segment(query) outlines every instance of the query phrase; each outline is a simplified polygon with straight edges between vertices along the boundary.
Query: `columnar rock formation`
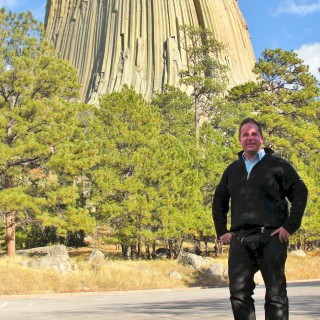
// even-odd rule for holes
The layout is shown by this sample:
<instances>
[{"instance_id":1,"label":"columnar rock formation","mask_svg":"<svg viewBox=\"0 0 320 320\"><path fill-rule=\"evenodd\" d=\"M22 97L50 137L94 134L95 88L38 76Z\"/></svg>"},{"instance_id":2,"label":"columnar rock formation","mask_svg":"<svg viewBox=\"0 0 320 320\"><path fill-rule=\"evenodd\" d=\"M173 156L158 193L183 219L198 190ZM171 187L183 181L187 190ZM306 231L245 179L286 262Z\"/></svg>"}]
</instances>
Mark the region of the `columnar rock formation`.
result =
<instances>
[{"instance_id":1,"label":"columnar rock formation","mask_svg":"<svg viewBox=\"0 0 320 320\"><path fill-rule=\"evenodd\" d=\"M179 26L185 24L204 27L214 32L216 39L224 44L226 48L221 60L230 66L230 87L254 79L252 72L255 59L246 23L240 11L237 0L47 0L46 16L45 20L46 38L54 43L55 49L61 53L61 57L70 61L77 70L82 84L81 95L84 102L94 103L100 94L120 89L125 83L144 95L149 100L153 93L161 90L162 85L166 83L174 85L179 85L179 70L187 64L185 55L180 46Z\"/></svg>"}]
</instances>

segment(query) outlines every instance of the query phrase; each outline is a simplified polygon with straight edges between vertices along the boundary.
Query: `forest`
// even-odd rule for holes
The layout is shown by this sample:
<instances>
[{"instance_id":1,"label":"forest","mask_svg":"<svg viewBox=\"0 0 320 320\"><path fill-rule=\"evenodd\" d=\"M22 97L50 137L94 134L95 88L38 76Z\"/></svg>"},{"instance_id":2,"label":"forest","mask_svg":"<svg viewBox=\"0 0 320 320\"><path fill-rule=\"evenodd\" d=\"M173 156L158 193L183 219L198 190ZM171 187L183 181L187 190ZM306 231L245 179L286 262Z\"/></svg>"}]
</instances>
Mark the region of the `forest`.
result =
<instances>
[{"instance_id":1,"label":"forest","mask_svg":"<svg viewBox=\"0 0 320 320\"><path fill-rule=\"evenodd\" d=\"M153 257L157 244L168 248L170 257L174 258L186 242L208 241L214 242L216 238L211 213L212 196L223 171L236 157L241 148L238 139L238 126L244 118L253 117L263 125L265 144L293 164L309 189L308 204L300 230L291 237L291 245L303 248L320 242L320 158L320 118L319 83L295 52L278 49L266 49L256 63L254 70L257 80L228 89L227 68L219 63L217 56L222 47L209 31L183 26L183 30L198 46L184 45L190 59L189 69L181 71L181 84L193 89L191 96L177 87L166 86L148 102L140 94L125 86L118 92L102 95L97 106L80 102L77 72L67 61L61 60L52 47L43 37L43 25L35 20L30 13L15 14L1 9L0 17L0 247L11 256L19 249L62 243L72 247L83 246L85 236L98 237L101 243L120 245L124 255Z\"/></svg>"}]
</instances>

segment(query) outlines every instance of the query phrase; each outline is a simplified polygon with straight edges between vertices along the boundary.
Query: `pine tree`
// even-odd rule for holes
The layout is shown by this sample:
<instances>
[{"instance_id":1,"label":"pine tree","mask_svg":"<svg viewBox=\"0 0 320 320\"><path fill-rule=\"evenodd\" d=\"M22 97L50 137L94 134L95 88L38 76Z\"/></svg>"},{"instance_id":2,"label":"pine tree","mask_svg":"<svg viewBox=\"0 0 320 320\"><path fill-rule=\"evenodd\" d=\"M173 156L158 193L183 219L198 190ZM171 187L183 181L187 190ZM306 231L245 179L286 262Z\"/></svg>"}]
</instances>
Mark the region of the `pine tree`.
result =
<instances>
[{"instance_id":1,"label":"pine tree","mask_svg":"<svg viewBox=\"0 0 320 320\"><path fill-rule=\"evenodd\" d=\"M181 46L187 58L187 65L185 69L180 72L181 79L180 82L188 88L191 92L194 104L194 113L195 133L197 144L199 145L201 121L207 117L212 108L214 98L220 97L225 90L228 82L227 71L228 73L228 67L220 62L219 57L223 49L223 45L215 39L214 35L210 30L199 28L192 26L184 25L180 27L181 33Z\"/></svg>"},{"instance_id":2,"label":"pine tree","mask_svg":"<svg viewBox=\"0 0 320 320\"><path fill-rule=\"evenodd\" d=\"M194 146L195 135L194 126L194 116L193 103L192 98L178 88L172 86L166 85L161 92L154 95L151 102L151 105L155 106L159 111L163 119L161 131L164 133L168 133L174 136L183 141L184 144L191 142Z\"/></svg>"},{"instance_id":3,"label":"pine tree","mask_svg":"<svg viewBox=\"0 0 320 320\"><path fill-rule=\"evenodd\" d=\"M87 209L77 206L79 195L76 186L75 179L80 173L79 164L67 159L80 159L78 152L85 152L80 148L85 133L81 125L80 119L85 111L83 106L71 101L77 98L79 88L76 71L66 62L59 59L52 48L42 38L43 26L35 21L30 12L17 15L11 12L7 13L1 8L0 15L0 55L1 59L0 70L0 181L0 206L6 222L7 249L9 256L15 255L15 233L16 227L22 228L32 224L38 224L44 226L55 226L61 234L69 227L75 229L80 228L91 229L92 222Z\"/></svg>"},{"instance_id":4,"label":"pine tree","mask_svg":"<svg viewBox=\"0 0 320 320\"><path fill-rule=\"evenodd\" d=\"M177 137L170 133L164 132L164 128L169 128L156 107L150 105L131 89L125 87L121 91L106 95L101 98L97 116L101 122L97 133L101 137L100 146L102 160L101 164L94 174L94 194L91 200L95 204L99 221L111 226L115 237L122 244L123 248L140 246L144 243L149 247L159 240L170 244L172 253L174 244L181 244L196 228L197 221L195 217L201 213L201 201L199 183L200 179L193 168L194 160L190 151ZM177 133L176 128L172 128L173 132Z\"/></svg>"},{"instance_id":5,"label":"pine tree","mask_svg":"<svg viewBox=\"0 0 320 320\"><path fill-rule=\"evenodd\" d=\"M290 161L295 167L306 183L309 189L309 199L300 233L311 235L319 233L319 224L314 222L319 219L319 183L320 179L319 172L319 151L320 147L319 114L319 82L309 73L309 69L293 51L284 51L280 49L271 50L267 49L263 52L262 56L257 62L254 70L258 79L257 83L250 82L234 88L230 91L226 101L222 101L222 112L212 119L212 126L217 130L225 133L225 141L232 139L236 142L238 134L238 126L245 117L253 117L263 124L265 144L274 149L275 153Z\"/></svg>"}]
</instances>

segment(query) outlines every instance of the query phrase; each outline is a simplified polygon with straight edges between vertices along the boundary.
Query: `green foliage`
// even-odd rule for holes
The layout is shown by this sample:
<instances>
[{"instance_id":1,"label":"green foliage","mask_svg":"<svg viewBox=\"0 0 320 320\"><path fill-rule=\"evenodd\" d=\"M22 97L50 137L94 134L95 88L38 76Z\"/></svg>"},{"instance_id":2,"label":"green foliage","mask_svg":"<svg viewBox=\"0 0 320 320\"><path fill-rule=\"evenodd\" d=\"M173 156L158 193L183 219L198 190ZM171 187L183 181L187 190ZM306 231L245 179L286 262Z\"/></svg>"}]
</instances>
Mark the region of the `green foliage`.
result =
<instances>
[{"instance_id":1,"label":"green foliage","mask_svg":"<svg viewBox=\"0 0 320 320\"><path fill-rule=\"evenodd\" d=\"M157 239L178 241L185 238L196 231L201 211L200 177L194 167L193 147L189 149L175 136L182 132L186 132L173 110L166 109L165 113L172 121L170 129L173 134L165 132L169 127L163 119L156 106L151 106L139 95L125 86L119 93L114 92L101 98L97 116L100 121L97 132L101 139L100 143L101 157L102 161L93 176L93 195L90 200L97 209L97 216L100 220L110 224L113 228L115 237L119 239L121 243L126 245L138 242L151 243Z\"/></svg>"},{"instance_id":2,"label":"green foliage","mask_svg":"<svg viewBox=\"0 0 320 320\"><path fill-rule=\"evenodd\" d=\"M200 100L204 97L210 98L206 100L209 101L214 95L220 95L225 90L227 82L227 66L222 64L218 59L220 54L224 48L222 44L216 40L213 33L207 29L198 28L193 26L183 25L180 28L182 34L181 39L181 44L187 57L188 65L186 69L181 71L181 83L193 87L193 96L196 101Z\"/></svg>"},{"instance_id":3,"label":"green foliage","mask_svg":"<svg viewBox=\"0 0 320 320\"><path fill-rule=\"evenodd\" d=\"M309 189L309 200L303 223L301 232L313 236L319 233L319 187L320 183L319 166L320 135L319 126L319 83L308 71L308 67L304 65L294 52L288 52L280 49L274 50L265 50L262 56L257 63L254 70L258 77L258 83L252 82L233 88L227 97L227 101L223 102L224 109L212 122L213 127L226 134L225 140L234 139L235 142L238 134L237 128L242 119L246 117L253 117L263 124L265 144L273 148L277 154L289 160L296 168L306 183Z\"/></svg>"},{"instance_id":4,"label":"green foliage","mask_svg":"<svg viewBox=\"0 0 320 320\"><path fill-rule=\"evenodd\" d=\"M172 86L166 85L161 92L154 95L151 104L157 108L158 108L164 121L162 123L161 131L164 133L168 133L173 135L181 140L185 143L189 141L194 144L195 135L194 130L194 115L193 102L191 98L184 92L183 92L178 88Z\"/></svg>"},{"instance_id":5,"label":"green foliage","mask_svg":"<svg viewBox=\"0 0 320 320\"><path fill-rule=\"evenodd\" d=\"M197 235L202 227L201 222L201 218L204 212L202 204L201 186L204 178L196 166L196 155L193 148L188 150L188 145L184 145L182 141L172 136L166 134L161 136L158 143L162 147L157 149L150 160L150 164L152 175L151 185L154 193L154 209L153 219L156 223L157 233L158 238L178 242L186 239L192 235Z\"/></svg>"},{"instance_id":6,"label":"green foliage","mask_svg":"<svg viewBox=\"0 0 320 320\"><path fill-rule=\"evenodd\" d=\"M121 91L102 96L98 108L76 102L79 86L76 71L66 62L59 59L51 46L42 39L43 26L35 21L30 13L16 15L1 9L0 17L0 212L3 216L9 213L13 219L17 230L17 243L20 248L57 242L75 246L83 244L84 235L93 230L96 220L113 231L108 241L126 246L143 242L150 245L157 240L178 244L189 238L214 235L211 213L211 201L214 189L228 163L235 159L238 148L238 128L243 117L254 117L263 124L266 145L273 147L276 152L293 163L309 188L310 197L302 228L294 240L316 239L320 233L319 204L319 148L319 85L293 51L266 50L255 66L258 82L251 82L233 88L225 99L220 96L227 83L227 69L217 61L222 48L209 31L187 26L181 27L183 47L188 59L188 69L181 72L181 83L192 90L191 98L179 89L167 85L162 93L156 94L150 104L126 86ZM209 119L200 129L200 116ZM1 235L6 229L0 226Z\"/></svg>"},{"instance_id":7,"label":"green foliage","mask_svg":"<svg viewBox=\"0 0 320 320\"><path fill-rule=\"evenodd\" d=\"M199 28L192 26L184 25L180 27L181 35L181 46L184 50L187 60L187 65L186 69L180 71L181 78L180 83L186 86L189 90L191 89L194 105L195 131L196 139L198 145L200 137L200 123L203 116L207 117L209 112L212 112L214 97L220 97L225 90L228 82L227 71L228 73L228 67L220 62L219 57L224 48L222 44L215 39L214 34L210 30Z\"/></svg>"},{"instance_id":8,"label":"green foliage","mask_svg":"<svg viewBox=\"0 0 320 320\"><path fill-rule=\"evenodd\" d=\"M195 148L195 141L193 125L194 111L191 111L192 104L189 97L179 89L168 87L163 93L156 95L152 102L155 106L158 106L161 113L165 119L165 125L164 130L174 134L180 141L185 149L189 150L192 160L187 166L190 172L198 177L195 179L196 192L198 192L196 201L198 206L196 214L189 216L195 218L194 230L189 237L200 239L201 236L212 236L214 233L211 212L211 208L212 194L222 171L222 167L227 160L223 151L230 155L230 149L227 147L223 147L224 138L222 133L214 129L206 122L202 125L199 148ZM175 180L174 175L171 179ZM166 127L169 122L170 126ZM184 163L180 159L179 162Z\"/></svg>"},{"instance_id":9,"label":"green foliage","mask_svg":"<svg viewBox=\"0 0 320 320\"><path fill-rule=\"evenodd\" d=\"M123 243L132 243L140 238L144 239L149 237L150 230L148 226L150 218L150 206L147 187L144 182L146 162L150 157L157 136L160 132L160 125L161 119L158 113L145 102L142 97L130 89L125 88L119 93L112 93L101 98L97 116L101 123L99 127L99 135L101 139L102 162L100 168L94 173L94 180L99 192L93 200L98 206L97 212L110 223Z\"/></svg>"},{"instance_id":10,"label":"green foliage","mask_svg":"<svg viewBox=\"0 0 320 320\"><path fill-rule=\"evenodd\" d=\"M92 230L93 222L87 209L78 205L80 194L77 180L95 161L90 145L90 140L85 139L86 130L83 125L82 117L91 108L70 101L77 99L79 86L76 71L66 62L59 59L52 48L42 38L42 25L35 22L30 13L16 15L11 12L7 15L3 9L0 13L0 37L1 45L0 56L1 60L0 69L0 175L0 205L2 213L10 213L17 227L22 229L33 224L57 227L57 235L66 236L68 230Z\"/></svg>"}]
</instances>

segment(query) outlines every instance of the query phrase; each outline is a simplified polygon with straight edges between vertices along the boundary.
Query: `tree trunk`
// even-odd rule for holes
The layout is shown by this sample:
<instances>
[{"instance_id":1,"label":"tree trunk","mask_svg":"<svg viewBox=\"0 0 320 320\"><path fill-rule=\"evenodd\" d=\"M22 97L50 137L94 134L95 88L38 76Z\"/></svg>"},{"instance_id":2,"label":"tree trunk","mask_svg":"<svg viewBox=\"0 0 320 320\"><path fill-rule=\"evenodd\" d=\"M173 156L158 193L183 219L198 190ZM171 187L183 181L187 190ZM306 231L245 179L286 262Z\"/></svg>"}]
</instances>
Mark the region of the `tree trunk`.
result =
<instances>
[{"instance_id":1,"label":"tree trunk","mask_svg":"<svg viewBox=\"0 0 320 320\"><path fill-rule=\"evenodd\" d=\"M137 252L137 248L136 244L131 244L131 258L133 259L137 259L138 255Z\"/></svg>"},{"instance_id":2,"label":"tree trunk","mask_svg":"<svg viewBox=\"0 0 320 320\"><path fill-rule=\"evenodd\" d=\"M207 256L209 254L208 241L208 237L206 236L204 237L205 247L205 252Z\"/></svg>"},{"instance_id":3,"label":"tree trunk","mask_svg":"<svg viewBox=\"0 0 320 320\"><path fill-rule=\"evenodd\" d=\"M200 147L200 108L199 103L195 98L194 102L195 118L195 129L196 143L196 147L198 151Z\"/></svg>"},{"instance_id":4,"label":"tree trunk","mask_svg":"<svg viewBox=\"0 0 320 320\"><path fill-rule=\"evenodd\" d=\"M150 246L149 244L145 244L146 256L147 259L151 259Z\"/></svg>"},{"instance_id":5,"label":"tree trunk","mask_svg":"<svg viewBox=\"0 0 320 320\"><path fill-rule=\"evenodd\" d=\"M303 249L306 253L308 245L307 242L307 238L305 234L303 233L302 237L303 235Z\"/></svg>"},{"instance_id":6,"label":"tree trunk","mask_svg":"<svg viewBox=\"0 0 320 320\"><path fill-rule=\"evenodd\" d=\"M6 234L7 248L7 253L9 257L14 257L15 255L15 226L14 217L12 212L6 212L5 217ZM6 189L11 188L11 180L9 176L5 176L5 187Z\"/></svg>"},{"instance_id":7,"label":"tree trunk","mask_svg":"<svg viewBox=\"0 0 320 320\"><path fill-rule=\"evenodd\" d=\"M176 258L180 259L182 255L183 251L183 245L184 241L183 238L180 242L178 249L178 252L176 254Z\"/></svg>"},{"instance_id":8,"label":"tree trunk","mask_svg":"<svg viewBox=\"0 0 320 320\"><path fill-rule=\"evenodd\" d=\"M201 243L199 238L198 240L195 236L194 238L194 253L198 255L201 255L202 254L201 247Z\"/></svg>"},{"instance_id":9,"label":"tree trunk","mask_svg":"<svg viewBox=\"0 0 320 320\"><path fill-rule=\"evenodd\" d=\"M169 255L168 253L168 255L170 260L173 260L174 258L174 241L172 240L168 240Z\"/></svg>"},{"instance_id":10,"label":"tree trunk","mask_svg":"<svg viewBox=\"0 0 320 320\"><path fill-rule=\"evenodd\" d=\"M15 224L14 217L12 212L6 212L5 217L6 234L7 248L7 253L9 257L14 257L15 255ZM13 145L12 122L10 121L7 125L6 127L7 131L7 143L10 148L14 147L13 146ZM11 178L8 174L5 177L5 189L9 189L12 188L12 183Z\"/></svg>"},{"instance_id":11,"label":"tree trunk","mask_svg":"<svg viewBox=\"0 0 320 320\"><path fill-rule=\"evenodd\" d=\"M154 260L156 257L156 242L154 241L152 245L152 254L151 255Z\"/></svg>"},{"instance_id":12,"label":"tree trunk","mask_svg":"<svg viewBox=\"0 0 320 320\"><path fill-rule=\"evenodd\" d=\"M129 258L128 249L128 245L126 244L121 244L122 252L122 254L123 258L127 259Z\"/></svg>"},{"instance_id":13,"label":"tree trunk","mask_svg":"<svg viewBox=\"0 0 320 320\"><path fill-rule=\"evenodd\" d=\"M10 257L14 257L15 255L15 225L13 216L11 212L7 212L5 215L6 231L7 251L8 256Z\"/></svg>"}]
</instances>

